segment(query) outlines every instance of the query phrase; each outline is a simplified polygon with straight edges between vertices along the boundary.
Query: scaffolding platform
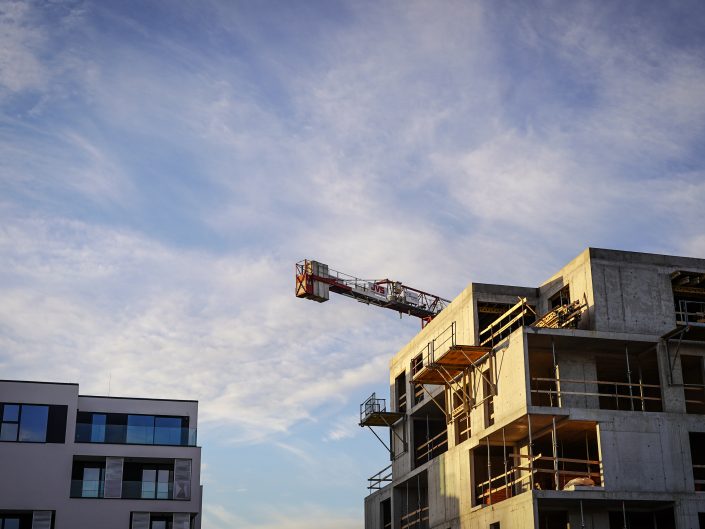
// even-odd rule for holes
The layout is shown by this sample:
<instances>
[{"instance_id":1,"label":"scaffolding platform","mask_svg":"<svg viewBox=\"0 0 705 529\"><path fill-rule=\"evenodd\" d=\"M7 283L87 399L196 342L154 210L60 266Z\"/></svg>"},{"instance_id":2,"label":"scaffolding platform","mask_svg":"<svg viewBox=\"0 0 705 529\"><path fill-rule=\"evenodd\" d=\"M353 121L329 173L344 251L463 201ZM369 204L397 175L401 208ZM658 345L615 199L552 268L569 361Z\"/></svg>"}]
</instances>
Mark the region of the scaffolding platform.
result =
<instances>
[{"instance_id":1,"label":"scaffolding platform","mask_svg":"<svg viewBox=\"0 0 705 529\"><path fill-rule=\"evenodd\" d=\"M386 403L385 399L378 399L374 393L360 405L360 421L359 425L362 427L368 426L369 427L375 426L390 427L403 417L405 413L386 411Z\"/></svg>"},{"instance_id":2,"label":"scaffolding platform","mask_svg":"<svg viewBox=\"0 0 705 529\"><path fill-rule=\"evenodd\" d=\"M404 413L382 411L384 412L378 412L372 413L364 417L360 422L360 426L373 426L390 427L403 417Z\"/></svg>"},{"instance_id":3,"label":"scaffolding platform","mask_svg":"<svg viewBox=\"0 0 705 529\"><path fill-rule=\"evenodd\" d=\"M414 376L412 380L414 383L431 385L446 385L449 378L454 378L459 375L465 370L475 365L477 361L492 351L490 347L463 345L452 345L443 353L434 358L417 373Z\"/></svg>"}]
</instances>

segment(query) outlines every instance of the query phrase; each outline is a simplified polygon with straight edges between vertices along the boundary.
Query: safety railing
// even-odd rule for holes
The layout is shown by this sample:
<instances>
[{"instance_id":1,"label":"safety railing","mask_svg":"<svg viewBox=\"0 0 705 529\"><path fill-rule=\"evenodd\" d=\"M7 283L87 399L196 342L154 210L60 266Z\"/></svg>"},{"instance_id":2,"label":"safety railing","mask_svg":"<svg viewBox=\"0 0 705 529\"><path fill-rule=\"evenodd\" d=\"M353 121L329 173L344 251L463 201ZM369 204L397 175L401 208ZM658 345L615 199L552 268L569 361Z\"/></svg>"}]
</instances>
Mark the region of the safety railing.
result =
<instances>
[{"instance_id":1,"label":"safety railing","mask_svg":"<svg viewBox=\"0 0 705 529\"><path fill-rule=\"evenodd\" d=\"M429 511L428 506L424 507L421 507L411 512L401 515L400 520L400 529L424 529L428 527L429 519Z\"/></svg>"},{"instance_id":2,"label":"safety railing","mask_svg":"<svg viewBox=\"0 0 705 529\"><path fill-rule=\"evenodd\" d=\"M386 411L386 400L382 399L376 398L376 393L373 392L360 406L360 424L364 423L367 418L371 415L375 413L380 413Z\"/></svg>"},{"instance_id":3,"label":"safety railing","mask_svg":"<svg viewBox=\"0 0 705 529\"><path fill-rule=\"evenodd\" d=\"M552 457L539 455L532 457L525 454L507 454L512 458L516 465L506 471L477 484L475 490L477 504L494 504L527 491L532 488L543 490L563 490L570 481L576 478L590 478L596 487L602 484L602 463L598 460L594 460ZM528 460L528 465L517 464L521 459Z\"/></svg>"},{"instance_id":4,"label":"safety railing","mask_svg":"<svg viewBox=\"0 0 705 529\"><path fill-rule=\"evenodd\" d=\"M456 437L458 444L470 438L471 434L471 422L469 413L463 412L454 418L455 421Z\"/></svg>"},{"instance_id":5,"label":"safety railing","mask_svg":"<svg viewBox=\"0 0 705 529\"><path fill-rule=\"evenodd\" d=\"M705 384L684 384L683 387L685 395L685 400L686 404L692 404L705 406Z\"/></svg>"},{"instance_id":6,"label":"safety railing","mask_svg":"<svg viewBox=\"0 0 705 529\"><path fill-rule=\"evenodd\" d=\"M374 491L380 490L386 486L386 484L391 483L392 479L392 464L386 467L374 475L368 478L368 489L371 493Z\"/></svg>"},{"instance_id":7,"label":"safety railing","mask_svg":"<svg viewBox=\"0 0 705 529\"><path fill-rule=\"evenodd\" d=\"M421 371L423 368L424 363L423 362L424 355L422 352L411 360L410 367L411 379L413 380L414 375ZM412 383L413 393L413 399L412 405L416 405L424 400L424 390L422 385L418 384ZM430 347L430 343L429 345L426 347Z\"/></svg>"},{"instance_id":8,"label":"safety railing","mask_svg":"<svg viewBox=\"0 0 705 529\"><path fill-rule=\"evenodd\" d=\"M548 396L548 406L555 407L561 407L561 397L566 396L586 396L601 397L614 400L615 408L608 406L603 409L617 409L629 408L636 411L646 411L647 402L661 402L661 388L659 384L648 384L641 382L627 382L605 381L540 377L531 377L532 387L531 391L532 395L544 396L544 402ZM593 385L597 387L598 391L584 391L560 389L559 384L570 384ZM609 388L614 391L605 391Z\"/></svg>"},{"instance_id":9,"label":"safety railing","mask_svg":"<svg viewBox=\"0 0 705 529\"><path fill-rule=\"evenodd\" d=\"M692 464L694 480L695 490L699 492L705 491L705 465L697 464Z\"/></svg>"},{"instance_id":10,"label":"safety railing","mask_svg":"<svg viewBox=\"0 0 705 529\"><path fill-rule=\"evenodd\" d=\"M481 346L493 346L506 337L517 328L526 324L532 323L536 317L536 313L532 307L528 305L526 298L520 298L519 302L508 310L479 333L479 341Z\"/></svg>"},{"instance_id":11,"label":"safety railing","mask_svg":"<svg viewBox=\"0 0 705 529\"><path fill-rule=\"evenodd\" d=\"M447 450L447 430L444 430L440 433L416 447L416 460L418 464L431 460Z\"/></svg>"},{"instance_id":12,"label":"safety railing","mask_svg":"<svg viewBox=\"0 0 705 529\"><path fill-rule=\"evenodd\" d=\"M678 300L677 301L676 320L677 324L684 325L689 325L693 324L698 325L705 325L705 302L700 301Z\"/></svg>"}]
</instances>

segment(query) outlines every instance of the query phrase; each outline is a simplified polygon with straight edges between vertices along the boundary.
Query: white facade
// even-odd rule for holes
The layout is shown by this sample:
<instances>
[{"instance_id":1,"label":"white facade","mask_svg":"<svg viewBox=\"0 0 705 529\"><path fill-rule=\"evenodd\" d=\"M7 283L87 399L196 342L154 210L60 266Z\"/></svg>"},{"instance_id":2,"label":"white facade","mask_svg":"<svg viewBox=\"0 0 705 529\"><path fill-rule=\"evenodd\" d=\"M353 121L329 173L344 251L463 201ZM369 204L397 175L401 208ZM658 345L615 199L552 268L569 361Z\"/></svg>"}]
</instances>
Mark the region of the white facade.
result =
<instances>
[{"instance_id":1,"label":"white facade","mask_svg":"<svg viewBox=\"0 0 705 529\"><path fill-rule=\"evenodd\" d=\"M0 529L71 529L86 528L121 529L201 529L200 447L196 446L197 401L187 401L89 396L79 395L78 384L66 384L0 380Z\"/></svg>"}]
</instances>

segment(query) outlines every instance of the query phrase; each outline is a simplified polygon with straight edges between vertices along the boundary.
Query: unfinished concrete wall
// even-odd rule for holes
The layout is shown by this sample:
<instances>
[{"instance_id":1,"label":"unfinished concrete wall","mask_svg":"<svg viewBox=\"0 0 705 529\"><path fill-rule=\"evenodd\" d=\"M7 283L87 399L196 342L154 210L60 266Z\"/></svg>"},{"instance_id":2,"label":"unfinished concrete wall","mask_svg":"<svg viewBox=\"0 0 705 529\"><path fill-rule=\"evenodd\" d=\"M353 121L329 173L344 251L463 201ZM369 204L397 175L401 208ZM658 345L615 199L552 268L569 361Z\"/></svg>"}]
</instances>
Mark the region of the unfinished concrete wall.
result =
<instances>
[{"instance_id":1,"label":"unfinished concrete wall","mask_svg":"<svg viewBox=\"0 0 705 529\"><path fill-rule=\"evenodd\" d=\"M368 529L383 529L381 513L381 506L382 502L391 498L392 492L392 487L390 485L365 497L364 501L365 509L365 523L364 527Z\"/></svg>"},{"instance_id":2,"label":"unfinished concrete wall","mask_svg":"<svg viewBox=\"0 0 705 529\"><path fill-rule=\"evenodd\" d=\"M596 311L596 329L601 330L621 332L635 332L662 335L675 327L675 312L670 274L677 270L684 270L705 272L704 262L700 259L598 249L590 248L590 255Z\"/></svg>"},{"instance_id":3,"label":"unfinished concrete wall","mask_svg":"<svg viewBox=\"0 0 705 529\"><path fill-rule=\"evenodd\" d=\"M649 414L622 412L602 419L598 424L605 491L652 492L694 492L687 428L682 422L667 414Z\"/></svg>"},{"instance_id":4,"label":"unfinished concrete wall","mask_svg":"<svg viewBox=\"0 0 705 529\"><path fill-rule=\"evenodd\" d=\"M576 407L581 408L599 408L598 385L594 382L598 380L595 358L582 352L564 351L562 350L556 353L557 369L557 388L560 397L559 402L561 407L566 408Z\"/></svg>"},{"instance_id":5,"label":"unfinished concrete wall","mask_svg":"<svg viewBox=\"0 0 705 529\"><path fill-rule=\"evenodd\" d=\"M546 281L539 288L539 299L536 311L543 315L551 309L549 300L565 286L569 286L571 301L579 300L587 303L588 307L583 313L579 326L582 329L595 329L594 309L595 301L593 289L593 281L590 263L590 249L586 249L579 255Z\"/></svg>"}]
</instances>

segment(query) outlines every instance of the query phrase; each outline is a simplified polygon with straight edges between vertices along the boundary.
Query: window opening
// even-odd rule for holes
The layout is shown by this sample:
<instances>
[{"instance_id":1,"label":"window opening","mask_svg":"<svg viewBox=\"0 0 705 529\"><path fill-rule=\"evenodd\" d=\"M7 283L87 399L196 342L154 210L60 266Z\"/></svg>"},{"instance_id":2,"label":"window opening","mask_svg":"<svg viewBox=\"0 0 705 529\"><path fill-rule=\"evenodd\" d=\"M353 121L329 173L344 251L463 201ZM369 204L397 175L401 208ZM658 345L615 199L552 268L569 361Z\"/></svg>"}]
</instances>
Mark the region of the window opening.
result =
<instances>
[{"instance_id":1,"label":"window opening","mask_svg":"<svg viewBox=\"0 0 705 529\"><path fill-rule=\"evenodd\" d=\"M677 271L671 274L672 287L674 299L676 322L679 325L705 326L705 274L700 272Z\"/></svg>"},{"instance_id":2,"label":"window opening","mask_svg":"<svg viewBox=\"0 0 705 529\"><path fill-rule=\"evenodd\" d=\"M697 432L689 432L690 449L692 462L692 467L695 490L699 492L705 491L705 433Z\"/></svg>"},{"instance_id":3,"label":"window opening","mask_svg":"<svg viewBox=\"0 0 705 529\"><path fill-rule=\"evenodd\" d=\"M555 309L561 306L569 305L571 303L570 298L570 289L568 284L563 287L559 291L549 298L549 305L551 309Z\"/></svg>"},{"instance_id":4,"label":"window opening","mask_svg":"<svg viewBox=\"0 0 705 529\"><path fill-rule=\"evenodd\" d=\"M421 473L405 482L396 489L399 495L400 503L400 519L398 527L401 529L428 529L429 525L428 494L427 477L425 471Z\"/></svg>"},{"instance_id":5,"label":"window opening","mask_svg":"<svg viewBox=\"0 0 705 529\"><path fill-rule=\"evenodd\" d=\"M406 375L403 371L395 380L396 404L396 408L398 412L402 413L406 413L407 395L407 390Z\"/></svg>"},{"instance_id":6,"label":"window opening","mask_svg":"<svg viewBox=\"0 0 705 529\"><path fill-rule=\"evenodd\" d=\"M419 466L433 459L439 455L447 451L448 446L447 439L447 425L444 418L432 417L428 415L424 418L417 418L413 419L415 466Z\"/></svg>"},{"instance_id":7,"label":"window opening","mask_svg":"<svg viewBox=\"0 0 705 529\"><path fill-rule=\"evenodd\" d=\"M686 407L686 412L690 414L705 414L705 386L703 374L703 358L699 356L681 355L681 361L683 381L683 385Z\"/></svg>"},{"instance_id":8,"label":"window opening","mask_svg":"<svg viewBox=\"0 0 705 529\"><path fill-rule=\"evenodd\" d=\"M568 511L549 511L539 509L539 529L569 529L568 520Z\"/></svg>"},{"instance_id":9,"label":"window opening","mask_svg":"<svg viewBox=\"0 0 705 529\"><path fill-rule=\"evenodd\" d=\"M508 336L515 330L525 325L531 325L536 319L536 313L534 307L529 305L526 298L520 298L517 303L479 332L479 341L481 346L493 346Z\"/></svg>"},{"instance_id":10,"label":"window opening","mask_svg":"<svg viewBox=\"0 0 705 529\"><path fill-rule=\"evenodd\" d=\"M380 512L381 524L381 529L391 529L392 525L391 503L391 499L387 499L380 503L380 507L381 513Z\"/></svg>"},{"instance_id":11,"label":"window opening","mask_svg":"<svg viewBox=\"0 0 705 529\"><path fill-rule=\"evenodd\" d=\"M412 381L415 375L423 368L423 358L421 353L411 360L411 364L410 369L411 375ZM424 395L423 386L419 384L412 383L413 391L413 405L416 405L424 400Z\"/></svg>"}]
</instances>

